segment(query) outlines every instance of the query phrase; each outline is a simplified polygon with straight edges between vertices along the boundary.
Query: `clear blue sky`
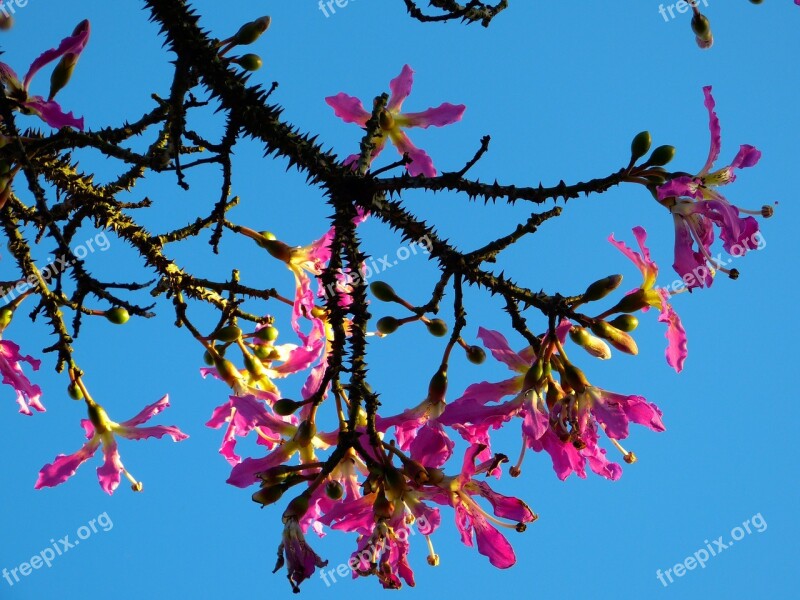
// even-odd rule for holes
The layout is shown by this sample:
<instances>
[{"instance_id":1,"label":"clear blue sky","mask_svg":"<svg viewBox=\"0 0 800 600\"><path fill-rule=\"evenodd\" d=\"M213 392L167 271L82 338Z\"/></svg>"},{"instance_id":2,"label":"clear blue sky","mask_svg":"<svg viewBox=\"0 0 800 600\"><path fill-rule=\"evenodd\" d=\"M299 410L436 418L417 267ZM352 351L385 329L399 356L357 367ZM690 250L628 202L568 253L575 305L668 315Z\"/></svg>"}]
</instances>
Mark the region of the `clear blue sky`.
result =
<instances>
[{"instance_id":1,"label":"clear blue sky","mask_svg":"<svg viewBox=\"0 0 800 600\"><path fill-rule=\"evenodd\" d=\"M776 217L762 225L768 247L736 264L743 276L674 300L689 335L690 356L680 377L663 362L663 331L653 316L637 332L642 354L586 367L600 387L643 395L664 409L667 431L660 435L636 427L628 443L641 459L615 483L598 479L557 481L546 456L528 455L523 478L498 482L498 491L523 496L542 518L523 535L512 535L518 566L503 573L459 542L449 510L435 539L442 565L429 569L422 539L411 542L418 587L401 591L404 598L515 593L545 597L574 593L600 599L790 596L795 589L798 497L793 384L799 332L792 313L798 288L795 173L800 156L796 57L800 56L800 9L788 0L754 6L747 2L708 2L717 41L712 51L700 52L694 45L687 14L665 23L655 2L552 2L517 0L492 26L422 25L406 18L401 0L355 0L326 19L315 2L219 2L197 1L204 25L222 38L261 13L273 16L273 27L257 46L266 63L253 82L281 82L273 99L286 107L284 116L344 156L354 151L360 132L336 119L322 98L343 91L368 99L383 91L405 62L418 72L408 108L419 110L446 101L468 105L463 122L445 129L412 132L442 170L458 169L473 154L482 135L492 134L491 150L472 175L520 184L570 182L609 174L625 164L631 136L643 129L679 149L674 167L697 172L708 154L708 131L701 86L713 84L723 131L723 160L728 162L743 142L763 150L763 161L726 190L732 201L749 208L780 200ZM216 453L221 434L202 425L227 394L224 385L199 379L200 354L185 332L171 330L169 307L162 307L161 319L115 328L91 322L75 347L94 395L120 421L169 391L173 405L157 422L180 425L192 438L178 445L166 440L121 444L124 463L145 483L145 494L133 494L124 486L111 498L99 489L91 461L68 484L38 492L32 490L39 467L82 443L82 407L67 398L65 378L54 374L50 356L37 376L49 412L28 418L17 415L10 387L0 389L3 510L0 519L0 568L13 568L105 512L114 524L12 587L0 579L0 598L27 600L112 593L118 598L217 598L230 593L286 598L291 593L283 574L270 575L280 534L279 510L259 510L247 492L225 485L229 465ZM89 17L93 37L61 102L95 127L136 118L152 107L151 92L168 95L169 71L161 39L137 1L61 3L32 0L17 13L17 26L0 37L4 59L23 73L32 59ZM671 281L672 223L642 188L624 187L602 196L570 202L562 217L504 257L500 266L530 287L573 294L595 279L617 271L639 280L624 258L604 240L612 231L630 241L630 227L643 224L649 230L653 255ZM241 145L235 191L244 201L231 216L297 245L323 232L327 210L318 194L281 163L265 163L256 144ZM373 344L373 382L391 413L422 399L442 345L411 330ZM411 194L407 203L465 249L473 248L528 216L528 206L486 208L454 195ZM155 230L185 223L217 199L215 171L191 173L191 192L178 191L171 177L151 178L131 199L150 195L161 207L142 218ZM223 258L211 257L204 242L172 252L181 264L221 277L235 264L247 281L291 288L287 271L235 240L225 242ZM767 525L664 588L656 576L759 513ZM394 267L385 278L415 302L424 298L437 272L420 256ZM498 302L472 292L467 296L473 340L479 325L503 330L515 341ZM453 366L451 389L456 395L470 382L505 378L505 368L489 360L479 368L458 359ZM119 278L137 263L129 248L112 238L110 250L94 255L98 272ZM342 581L329 588L317 576L302 586L309 597L378 592L377 581ZM18 319L6 334L31 354L48 344L47 331ZM313 545L334 566L347 561L354 539L336 532ZM373 255L394 254L401 241L370 222L363 229ZM516 427L496 441L497 449L516 456L519 436ZM211 137L219 134L221 120L208 113L192 123ZM105 162L86 156L81 165L109 174ZM15 276L4 249L0 280ZM294 380L282 386L289 396L299 388Z\"/></svg>"}]
</instances>

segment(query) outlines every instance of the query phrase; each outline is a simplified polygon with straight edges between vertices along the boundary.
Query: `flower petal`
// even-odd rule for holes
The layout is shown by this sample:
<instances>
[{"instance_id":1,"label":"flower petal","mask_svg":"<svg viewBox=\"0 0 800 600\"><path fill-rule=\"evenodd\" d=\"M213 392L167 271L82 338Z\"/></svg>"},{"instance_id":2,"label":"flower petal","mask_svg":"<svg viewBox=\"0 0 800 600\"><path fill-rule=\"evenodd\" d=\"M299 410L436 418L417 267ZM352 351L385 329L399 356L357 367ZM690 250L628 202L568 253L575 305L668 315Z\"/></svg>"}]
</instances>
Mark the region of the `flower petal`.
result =
<instances>
[{"instance_id":1,"label":"flower petal","mask_svg":"<svg viewBox=\"0 0 800 600\"><path fill-rule=\"evenodd\" d=\"M425 151L418 148L412 143L406 134L398 129L389 130L389 136L398 151L402 155L407 154L412 162L406 165L406 169L411 176L416 176L423 175L427 177L437 177L437 172L430 157Z\"/></svg>"},{"instance_id":2,"label":"flower petal","mask_svg":"<svg viewBox=\"0 0 800 600\"><path fill-rule=\"evenodd\" d=\"M506 338L500 332L479 327L478 336L481 340L486 348L490 350L495 359L507 365L510 369L521 373L525 373L530 369L531 365L520 357L519 354L512 350Z\"/></svg>"},{"instance_id":3,"label":"flower petal","mask_svg":"<svg viewBox=\"0 0 800 600\"><path fill-rule=\"evenodd\" d=\"M86 443L81 449L70 455L59 454L52 463L46 465L40 470L37 482L34 486L35 489L40 489L44 487L54 487L64 482L72 476L82 464L94 455L100 443L99 437Z\"/></svg>"},{"instance_id":4,"label":"flower petal","mask_svg":"<svg viewBox=\"0 0 800 600\"><path fill-rule=\"evenodd\" d=\"M114 436L110 434L106 434L103 440L103 449L104 461L102 465L96 469L101 488L111 496L120 483L123 466L119 455L117 442Z\"/></svg>"},{"instance_id":5,"label":"flower petal","mask_svg":"<svg viewBox=\"0 0 800 600\"><path fill-rule=\"evenodd\" d=\"M67 53L74 54L79 56L84 49L88 41L90 33L90 24L88 20L84 20L78 24L72 34L68 37L63 39L57 48L48 50L41 54L31 65L23 81L23 86L27 90L34 75L42 68L51 62L60 58Z\"/></svg>"},{"instance_id":6,"label":"flower petal","mask_svg":"<svg viewBox=\"0 0 800 600\"><path fill-rule=\"evenodd\" d=\"M403 67L399 75L390 81L390 88L391 94L387 106L390 111L395 113L400 111L403 103L410 93L413 85L413 77L414 71L407 63Z\"/></svg>"},{"instance_id":7,"label":"flower petal","mask_svg":"<svg viewBox=\"0 0 800 600\"><path fill-rule=\"evenodd\" d=\"M430 108L421 112L400 114L395 116L396 123L402 127L414 127L427 128L431 126L438 127L442 127L457 122L461 120L466 109L466 106L462 104L456 105L446 102L436 107Z\"/></svg>"},{"instance_id":8,"label":"flower petal","mask_svg":"<svg viewBox=\"0 0 800 600\"><path fill-rule=\"evenodd\" d=\"M371 115L371 114L365 110L361 101L357 98L348 95L344 93L339 94L325 98L325 102L334 109L336 116L348 123L355 123L364 128Z\"/></svg>"}]
</instances>

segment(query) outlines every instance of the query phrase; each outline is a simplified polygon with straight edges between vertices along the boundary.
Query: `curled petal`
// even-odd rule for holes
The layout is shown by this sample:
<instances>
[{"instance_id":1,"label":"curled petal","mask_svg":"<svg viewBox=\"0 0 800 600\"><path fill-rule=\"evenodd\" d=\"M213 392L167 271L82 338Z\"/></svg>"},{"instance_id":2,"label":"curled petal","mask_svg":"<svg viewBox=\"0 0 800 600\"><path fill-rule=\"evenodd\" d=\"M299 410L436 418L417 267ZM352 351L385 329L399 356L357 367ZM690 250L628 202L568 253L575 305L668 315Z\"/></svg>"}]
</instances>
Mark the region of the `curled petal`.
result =
<instances>
[{"instance_id":1,"label":"curled petal","mask_svg":"<svg viewBox=\"0 0 800 600\"><path fill-rule=\"evenodd\" d=\"M141 440L149 438L161 438L166 435L170 436L175 442L182 441L190 437L175 426L154 426L152 427L144 427L120 428L114 431L127 439L136 440Z\"/></svg>"},{"instance_id":2,"label":"curled petal","mask_svg":"<svg viewBox=\"0 0 800 600\"><path fill-rule=\"evenodd\" d=\"M102 465L96 469L101 488L111 496L118 486L121 479L121 474L123 470L123 466L119 455L117 442L113 435L108 434L103 440L103 449L104 461Z\"/></svg>"},{"instance_id":3,"label":"curled petal","mask_svg":"<svg viewBox=\"0 0 800 600\"><path fill-rule=\"evenodd\" d=\"M715 101L712 95L712 86L705 86L703 89L705 99L704 103L709 113L709 126L711 137L711 144L708 159L700 175L706 175L711 169L719 156L721 148L721 128L719 119L715 111Z\"/></svg>"},{"instance_id":4,"label":"curled petal","mask_svg":"<svg viewBox=\"0 0 800 600\"><path fill-rule=\"evenodd\" d=\"M362 102L358 99L343 93L325 98L325 102L334 109L336 116L348 123L354 123L364 127L369 119L371 114L364 109Z\"/></svg>"},{"instance_id":5,"label":"curled petal","mask_svg":"<svg viewBox=\"0 0 800 600\"><path fill-rule=\"evenodd\" d=\"M512 370L525 374L532 365L521 358L519 354L512 350L506 338L499 332L480 327L478 331L478 336L482 341L485 347L490 350L495 359L505 364Z\"/></svg>"},{"instance_id":6,"label":"curled petal","mask_svg":"<svg viewBox=\"0 0 800 600\"><path fill-rule=\"evenodd\" d=\"M41 54L31 65L23 81L23 86L27 90L34 75L43 67L69 53L77 56L81 54L85 47L88 41L90 33L90 24L88 20L84 20L77 25L72 35L63 39L57 48L48 50Z\"/></svg>"},{"instance_id":7,"label":"curled petal","mask_svg":"<svg viewBox=\"0 0 800 600\"><path fill-rule=\"evenodd\" d=\"M504 569L509 568L516 563L516 557L512 546L504 536L481 516L477 516L472 514L472 523L474 528L478 552L483 555L488 557L491 564L497 568Z\"/></svg>"},{"instance_id":8,"label":"curled petal","mask_svg":"<svg viewBox=\"0 0 800 600\"><path fill-rule=\"evenodd\" d=\"M84 117L76 118L72 112L65 113L56 101L48 101L39 96L31 96L24 104L25 107L40 116L43 121L52 127L58 129L65 127L72 127L81 131L84 131Z\"/></svg>"},{"instance_id":9,"label":"curled petal","mask_svg":"<svg viewBox=\"0 0 800 600\"><path fill-rule=\"evenodd\" d=\"M662 297L662 308L659 317L659 321L667 324L667 331L665 335L668 341L668 346L665 353L667 362L676 372L681 372L688 354L687 344L688 345L686 332L679 317L672 307L668 302L669 294L665 289L659 290Z\"/></svg>"},{"instance_id":10,"label":"curled petal","mask_svg":"<svg viewBox=\"0 0 800 600\"><path fill-rule=\"evenodd\" d=\"M389 131L389 135L396 148L401 155L407 154L412 162L406 166L408 173L413 176L437 177L437 172L430 157L425 151L418 148L412 143L406 134L398 129Z\"/></svg>"},{"instance_id":11,"label":"curled petal","mask_svg":"<svg viewBox=\"0 0 800 600\"><path fill-rule=\"evenodd\" d=\"M69 455L58 455L52 463L46 465L40 470L38 478L34 488L39 489L46 487L53 487L62 483L74 475L78 468L86 461L94 455L100 443L100 439L96 438L86 443L82 448L73 454Z\"/></svg>"},{"instance_id":12,"label":"curled petal","mask_svg":"<svg viewBox=\"0 0 800 600\"><path fill-rule=\"evenodd\" d=\"M405 99L409 96L413 85L413 78L414 70L408 65L404 65L399 75L390 81L390 87L391 94L387 106L388 109L393 112L399 112Z\"/></svg>"},{"instance_id":13,"label":"curled petal","mask_svg":"<svg viewBox=\"0 0 800 600\"><path fill-rule=\"evenodd\" d=\"M414 127L427 128L431 126L440 127L455 123L461 120L466 109L466 105L456 105L446 102L437 107L431 108L421 112L400 114L395 117L396 122L401 126L406 127Z\"/></svg>"},{"instance_id":14,"label":"curled petal","mask_svg":"<svg viewBox=\"0 0 800 600\"><path fill-rule=\"evenodd\" d=\"M141 425L170 406L169 401L169 396L166 395L156 402L147 406L138 413L137 415L130 419L119 424L124 427L131 427Z\"/></svg>"}]
</instances>

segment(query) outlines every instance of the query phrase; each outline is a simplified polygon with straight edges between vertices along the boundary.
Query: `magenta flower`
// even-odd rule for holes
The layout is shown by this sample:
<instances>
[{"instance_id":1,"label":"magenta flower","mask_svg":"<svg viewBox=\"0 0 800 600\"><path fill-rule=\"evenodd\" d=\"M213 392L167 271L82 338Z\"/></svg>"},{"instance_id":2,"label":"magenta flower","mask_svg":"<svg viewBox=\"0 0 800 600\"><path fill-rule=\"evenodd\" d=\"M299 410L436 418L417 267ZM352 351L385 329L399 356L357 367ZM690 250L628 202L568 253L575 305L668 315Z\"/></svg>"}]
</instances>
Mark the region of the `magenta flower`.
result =
<instances>
[{"instance_id":1,"label":"magenta flower","mask_svg":"<svg viewBox=\"0 0 800 600\"><path fill-rule=\"evenodd\" d=\"M509 542L492 524L519 531L524 530L525 524L534 521L538 518L522 500L495 493L484 481L477 481L475 477L486 470L486 464L476 466L476 458L486 449L480 445L472 445L466 452L461 472L458 476L446 478L443 482L438 484L441 490L430 494L430 499L438 503L452 506L456 513L456 525L461 535L462 542L469 547L473 546L473 534L477 545L478 552L487 557L493 566L503 569L513 566L516 561L516 556ZM486 512L475 500L475 496L483 497L492 507L494 516ZM501 522L497 517L510 520L512 523Z\"/></svg>"},{"instance_id":2,"label":"magenta flower","mask_svg":"<svg viewBox=\"0 0 800 600\"><path fill-rule=\"evenodd\" d=\"M680 318L669 303L670 294L665 288L655 288L658 272L658 265L651 259L650 250L645 246L647 232L642 227L638 226L632 229L640 249L641 254L631 249L624 243L615 240L613 234L609 237L609 241L634 263L639 269L643 276L643 284L638 292L642 294L642 300L646 305L643 310L648 310L651 306L660 311L659 321L667 324L666 337L668 341L668 346L665 353L667 362L677 373L682 370L688 353L687 346L687 337Z\"/></svg>"},{"instance_id":3,"label":"magenta flower","mask_svg":"<svg viewBox=\"0 0 800 600\"><path fill-rule=\"evenodd\" d=\"M689 289L710 286L716 269L736 278L737 272L726 269L715 261L709 250L715 239L714 226L718 227L725 251L735 256L743 256L758 240L759 226L754 216L740 217L740 213L767 216L772 215L772 208L768 206L759 211L744 210L733 205L715 189L735 181L737 169L751 167L757 164L762 153L751 145L742 145L730 166L712 171L721 149L721 128L710 86L704 87L705 105L708 110L711 144L708 158L702 170L695 176L683 175L673 179L658 188L657 193L659 199L672 213L676 230L675 261L673 266Z\"/></svg>"},{"instance_id":4,"label":"magenta flower","mask_svg":"<svg viewBox=\"0 0 800 600\"><path fill-rule=\"evenodd\" d=\"M7 64L0 62L0 80L8 97L17 103L23 114L35 114L51 127L58 128L69 126L84 130L84 119L74 117L73 112L65 113L53 98L60 89L51 87L49 98L29 94L30 84L35 74L44 67L57 59L61 59L57 69L62 69L67 79L78 60L88 41L90 33L90 25L88 20L81 21L70 36L62 40L58 48L50 49L39 56L31 65L24 79L20 81L14 70Z\"/></svg>"},{"instance_id":5,"label":"magenta flower","mask_svg":"<svg viewBox=\"0 0 800 600\"><path fill-rule=\"evenodd\" d=\"M70 455L58 455L52 464L45 465L41 470L34 488L53 487L67 481L83 463L93 456L102 444L104 461L97 471L101 488L109 494L113 494L120 482L123 473L132 484L135 491L140 491L142 484L133 477L124 467L119 455L116 435L133 440L140 440L154 437L159 439L168 434L176 442L189 438L175 426L138 427L169 406L168 396L164 396L161 400L144 408L141 412L129 420L119 423L111 421L103 408L95 403L88 403L89 418L81 421L88 440L81 449Z\"/></svg>"},{"instance_id":6,"label":"magenta flower","mask_svg":"<svg viewBox=\"0 0 800 600\"><path fill-rule=\"evenodd\" d=\"M373 140L375 147L370 162L378 156L385 146L388 137L401 155L407 154L412 161L406 167L410 175L417 176L435 177L437 173L432 160L426 152L414 146L403 130L415 127L427 128L431 126L440 127L454 123L461 119L466 108L464 105L455 105L448 103L416 113L401 113L403 103L411 92L414 71L406 64L398 77L390 82L391 95L386 108L380 115L380 129ZM354 123L364 127L371 116L370 112L366 111L360 100L344 93L340 93L324 99L334 110L336 115L347 123ZM355 154L345 159L345 164L349 164L358 159L359 155Z\"/></svg>"},{"instance_id":7,"label":"magenta flower","mask_svg":"<svg viewBox=\"0 0 800 600\"><path fill-rule=\"evenodd\" d=\"M243 460L235 453L236 437L246 438L252 431L257 430L260 435L260 442L271 449L282 441L281 435L293 430L290 422L284 422L267 411L263 402L253 395L235 396L229 398L228 402L214 409L211 418L206 424L209 428L218 429L227 423L227 427L219 453L232 465L238 464Z\"/></svg>"},{"instance_id":8,"label":"magenta flower","mask_svg":"<svg viewBox=\"0 0 800 600\"><path fill-rule=\"evenodd\" d=\"M321 559L306 541L296 517L285 518L285 526L282 539L278 549L278 560L274 572L276 572L285 565L287 566L287 577L295 594L300 591L299 585L305 580L310 578L317 568L325 567L329 562Z\"/></svg>"},{"instance_id":9,"label":"magenta flower","mask_svg":"<svg viewBox=\"0 0 800 600\"><path fill-rule=\"evenodd\" d=\"M31 407L40 412L46 411L40 401L42 393L38 385L33 385L24 374L21 363L26 361L36 372L40 367L40 361L28 356L23 356L18 345L13 342L0 339L0 372L3 378L3 383L11 386L16 393L19 412L28 416L32 415Z\"/></svg>"}]
</instances>

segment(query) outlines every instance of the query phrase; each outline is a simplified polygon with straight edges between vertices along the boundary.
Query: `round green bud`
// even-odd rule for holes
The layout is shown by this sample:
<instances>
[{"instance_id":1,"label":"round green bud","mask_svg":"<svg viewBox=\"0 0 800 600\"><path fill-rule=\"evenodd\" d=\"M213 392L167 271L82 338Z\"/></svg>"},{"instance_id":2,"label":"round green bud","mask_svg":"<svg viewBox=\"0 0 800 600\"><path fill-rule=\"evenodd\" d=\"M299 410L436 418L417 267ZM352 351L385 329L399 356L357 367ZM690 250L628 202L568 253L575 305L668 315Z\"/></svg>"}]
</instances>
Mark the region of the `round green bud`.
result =
<instances>
[{"instance_id":1,"label":"round green bud","mask_svg":"<svg viewBox=\"0 0 800 600\"><path fill-rule=\"evenodd\" d=\"M426 325L429 332L433 335L437 337L442 337L446 335L448 330L448 327L444 320L438 319L431 319Z\"/></svg>"},{"instance_id":2,"label":"round green bud","mask_svg":"<svg viewBox=\"0 0 800 600\"><path fill-rule=\"evenodd\" d=\"M128 322L130 318L129 312L125 308L121 307L118 307L111 309L105 313L105 316L109 322L118 325L122 325Z\"/></svg>"},{"instance_id":3,"label":"round green bud","mask_svg":"<svg viewBox=\"0 0 800 600\"><path fill-rule=\"evenodd\" d=\"M209 351L205 351L203 357L203 361L206 365L210 366L214 366L214 360L210 352Z\"/></svg>"},{"instance_id":4,"label":"round green bud","mask_svg":"<svg viewBox=\"0 0 800 600\"><path fill-rule=\"evenodd\" d=\"M233 325L229 325L218 330L211 335L212 338L227 343L233 342L239 339L242 333L241 329Z\"/></svg>"},{"instance_id":5,"label":"round green bud","mask_svg":"<svg viewBox=\"0 0 800 600\"><path fill-rule=\"evenodd\" d=\"M83 393L79 386L73 381L68 387L67 391L69 396L74 400L78 401L84 399Z\"/></svg>"},{"instance_id":6,"label":"round green bud","mask_svg":"<svg viewBox=\"0 0 800 600\"><path fill-rule=\"evenodd\" d=\"M288 416L294 414L303 404L294 400L288 399L280 399L274 403L273 408L274 412L280 416Z\"/></svg>"},{"instance_id":7,"label":"round green bud","mask_svg":"<svg viewBox=\"0 0 800 600\"><path fill-rule=\"evenodd\" d=\"M631 143L631 158L634 163L641 158L650 150L652 142L651 134L647 131L642 131L634 137Z\"/></svg>"},{"instance_id":8,"label":"round green bud","mask_svg":"<svg viewBox=\"0 0 800 600\"><path fill-rule=\"evenodd\" d=\"M384 335L388 335L396 331L400 327L400 322L396 318L389 316L382 318L378 320L377 325L377 331Z\"/></svg>"},{"instance_id":9,"label":"round green bud","mask_svg":"<svg viewBox=\"0 0 800 600\"><path fill-rule=\"evenodd\" d=\"M397 294L389 284L381 281L377 281L370 284L370 289L373 295L379 300L385 302L395 302L398 298Z\"/></svg>"},{"instance_id":10,"label":"round green bud","mask_svg":"<svg viewBox=\"0 0 800 600\"><path fill-rule=\"evenodd\" d=\"M6 31L11 29L13 27L14 21L13 17L9 15L4 15L0 15L0 30Z\"/></svg>"},{"instance_id":11,"label":"round green bud","mask_svg":"<svg viewBox=\"0 0 800 600\"><path fill-rule=\"evenodd\" d=\"M240 28L233 38L234 45L248 45L253 43L268 29L271 22L271 18L267 16L245 24Z\"/></svg>"},{"instance_id":12,"label":"round green bud","mask_svg":"<svg viewBox=\"0 0 800 600\"><path fill-rule=\"evenodd\" d=\"M674 146L667 145L663 145L656 148L652 153L648 161L648 164L656 166L664 166L673 160L676 150Z\"/></svg>"},{"instance_id":13,"label":"round green bud","mask_svg":"<svg viewBox=\"0 0 800 600\"><path fill-rule=\"evenodd\" d=\"M261 340L270 342L274 342L278 337L279 333L278 329L270 325L258 330L254 336Z\"/></svg>"},{"instance_id":14,"label":"round green bud","mask_svg":"<svg viewBox=\"0 0 800 600\"><path fill-rule=\"evenodd\" d=\"M483 363L486 359L486 353L481 347L473 345L469 347L466 352L468 360L474 364L479 365Z\"/></svg>"},{"instance_id":15,"label":"round green bud","mask_svg":"<svg viewBox=\"0 0 800 600\"><path fill-rule=\"evenodd\" d=\"M629 314L623 314L610 321L610 325L624 332L630 332L635 330L638 326L639 322L637 317Z\"/></svg>"},{"instance_id":16,"label":"round green bud","mask_svg":"<svg viewBox=\"0 0 800 600\"><path fill-rule=\"evenodd\" d=\"M342 498L344 493L344 489L341 483L337 481L329 481L325 487L325 492L328 497L333 500L337 500Z\"/></svg>"},{"instance_id":17,"label":"round green bud","mask_svg":"<svg viewBox=\"0 0 800 600\"><path fill-rule=\"evenodd\" d=\"M233 62L248 71L258 71L263 65L263 60L256 54L250 53L234 59Z\"/></svg>"}]
</instances>

